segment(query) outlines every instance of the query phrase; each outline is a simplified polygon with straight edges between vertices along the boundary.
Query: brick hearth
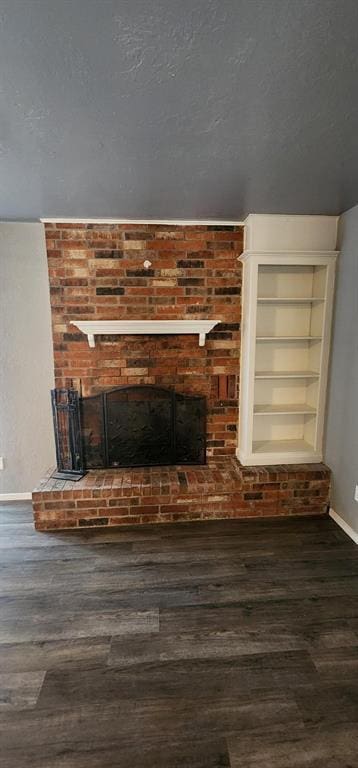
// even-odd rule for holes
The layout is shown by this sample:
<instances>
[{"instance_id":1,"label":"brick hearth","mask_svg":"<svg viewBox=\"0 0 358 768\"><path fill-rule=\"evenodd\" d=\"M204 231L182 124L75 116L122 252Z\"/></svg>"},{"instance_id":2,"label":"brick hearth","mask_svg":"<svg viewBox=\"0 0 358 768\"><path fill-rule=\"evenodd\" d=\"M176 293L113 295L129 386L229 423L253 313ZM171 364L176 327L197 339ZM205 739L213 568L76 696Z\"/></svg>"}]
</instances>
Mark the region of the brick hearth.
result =
<instances>
[{"instance_id":1,"label":"brick hearth","mask_svg":"<svg viewBox=\"0 0 358 768\"><path fill-rule=\"evenodd\" d=\"M262 467L243 467L231 456L210 460L206 466L194 467L185 466L138 469L92 470L79 482L62 481L51 479L51 473L43 480L33 494L35 525L38 530L44 530L99 526L108 526L226 518L237 518L288 515L323 514L326 510L329 497L330 471L324 464L316 464Z\"/></svg>"}]
</instances>

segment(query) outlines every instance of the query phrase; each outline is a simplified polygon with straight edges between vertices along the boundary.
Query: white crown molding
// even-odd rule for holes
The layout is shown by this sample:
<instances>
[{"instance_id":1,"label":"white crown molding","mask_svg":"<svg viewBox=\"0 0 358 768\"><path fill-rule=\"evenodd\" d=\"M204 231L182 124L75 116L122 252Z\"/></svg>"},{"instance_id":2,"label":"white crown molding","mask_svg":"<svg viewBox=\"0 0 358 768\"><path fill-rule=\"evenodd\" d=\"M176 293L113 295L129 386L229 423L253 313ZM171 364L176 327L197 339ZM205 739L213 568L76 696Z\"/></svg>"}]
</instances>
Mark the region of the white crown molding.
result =
<instances>
[{"instance_id":1,"label":"white crown molding","mask_svg":"<svg viewBox=\"0 0 358 768\"><path fill-rule=\"evenodd\" d=\"M342 517L331 508L329 509L329 515L339 527L341 527L344 532L352 539L354 543L358 545L358 532L354 531L354 530L349 524L344 521Z\"/></svg>"},{"instance_id":2,"label":"white crown molding","mask_svg":"<svg viewBox=\"0 0 358 768\"><path fill-rule=\"evenodd\" d=\"M104 334L119 334L132 335L143 334L147 335L158 334L162 335L175 334L199 334L199 346L204 346L206 336L221 320L148 320L126 321L113 320L95 321L75 320L70 323L74 325L88 337L88 343L91 348L95 348L95 335Z\"/></svg>"},{"instance_id":3,"label":"white crown molding","mask_svg":"<svg viewBox=\"0 0 358 768\"><path fill-rule=\"evenodd\" d=\"M245 222L241 220L191 219L136 219L114 218L88 218L54 217L41 217L39 221L43 223L80 224L147 224L188 226L192 225L233 226L244 226Z\"/></svg>"},{"instance_id":4,"label":"white crown molding","mask_svg":"<svg viewBox=\"0 0 358 768\"><path fill-rule=\"evenodd\" d=\"M0 493L0 502L10 501L31 500L32 498L32 493L30 492L23 492L19 493Z\"/></svg>"}]
</instances>

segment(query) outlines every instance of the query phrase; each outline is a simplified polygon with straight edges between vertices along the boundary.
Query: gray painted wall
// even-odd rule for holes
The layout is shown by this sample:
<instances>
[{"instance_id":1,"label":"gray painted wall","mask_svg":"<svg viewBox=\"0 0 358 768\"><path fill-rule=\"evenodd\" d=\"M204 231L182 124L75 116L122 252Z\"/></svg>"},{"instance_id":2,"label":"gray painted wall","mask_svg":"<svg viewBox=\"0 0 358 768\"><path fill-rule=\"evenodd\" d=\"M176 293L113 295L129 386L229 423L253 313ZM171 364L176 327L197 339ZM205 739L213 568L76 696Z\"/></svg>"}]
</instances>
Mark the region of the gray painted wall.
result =
<instances>
[{"instance_id":1,"label":"gray painted wall","mask_svg":"<svg viewBox=\"0 0 358 768\"><path fill-rule=\"evenodd\" d=\"M358 58L357 54L358 0L105 0L0 0L0 82L1 104L0 151L0 218L85 217L240 219L247 212L337 214L358 203Z\"/></svg>"},{"instance_id":2,"label":"gray painted wall","mask_svg":"<svg viewBox=\"0 0 358 768\"><path fill-rule=\"evenodd\" d=\"M338 261L335 315L334 319L326 435L326 461L333 471L333 484L332 507L358 534L358 503L353 499L355 487L358 482L358 205L344 214L340 220L338 246L341 251Z\"/></svg>"},{"instance_id":3,"label":"gray painted wall","mask_svg":"<svg viewBox=\"0 0 358 768\"><path fill-rule=\"evenodd\" d=\"M0 493L14 493L31 491L47 468L55 462L49 391L53 384L53 361L49 296L44 230L42 224L0 223L0 456L4 457L5 469L0 472Z\"/></svg>"}]
</instances>

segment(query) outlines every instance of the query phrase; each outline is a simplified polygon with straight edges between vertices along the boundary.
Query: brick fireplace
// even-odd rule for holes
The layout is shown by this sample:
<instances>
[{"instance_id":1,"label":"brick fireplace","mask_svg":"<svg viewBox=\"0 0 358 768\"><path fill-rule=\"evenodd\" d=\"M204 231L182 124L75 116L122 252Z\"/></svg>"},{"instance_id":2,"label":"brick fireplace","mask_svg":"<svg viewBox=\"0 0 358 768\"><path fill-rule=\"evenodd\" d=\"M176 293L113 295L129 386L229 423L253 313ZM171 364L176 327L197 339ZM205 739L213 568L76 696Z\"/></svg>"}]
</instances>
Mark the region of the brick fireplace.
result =
<instances>
[{"instance_id":1,"label":"brick fireplace","mask_svg":"<svg viewBox=\"0 0 358 768\"><path fill-rule=\"evenodd\" d=\"M46 225L46 232L52 314L56 387L67 386L72 382L86 395L124 384L152 384L165 387L174 387L179 392L206 395L208 408L208 456L234 454L236 441L238 380L240 345L240 322L241 266L237 259L242 251L243 232L241 227L130 225ZM69 323L77 319L167 320L219 318L222 322L207 338L205 347L201 349L195 336L101 337L94 349L89 349L87 338ZM143 267L145 261L152 262L148 270Z\"/></svg>"},{"instance_id":2,"label":"brick fireplace","mask_svg":"<svg viewBox=\"0 0 358 768\"><path fill-rule=\"evenodd\" d=\"M296 467L242 468L234 458L237 439L241 303L241 265L237 259L242 250L243 230L234 226L183 226L147 224L55 224L46 224L46 234L51 303L56 387L74 387L87 397L118 386L143 384L174 389L181 394L197 394L206 397L207 415L206 467L189 469L185 467L141 469L93 470L78 483L45 478L33 495L35 523L39 530L129 523L273 514L318 513L325 512L329 490L329 470L323 465L300 465ZM93 350L89 346L87 337L70 323L77 320L167 320L216 319L221 321L207 336L205 346L199 347L197 337L190 335L98 336Z\"/></svg>"}]
</instances>

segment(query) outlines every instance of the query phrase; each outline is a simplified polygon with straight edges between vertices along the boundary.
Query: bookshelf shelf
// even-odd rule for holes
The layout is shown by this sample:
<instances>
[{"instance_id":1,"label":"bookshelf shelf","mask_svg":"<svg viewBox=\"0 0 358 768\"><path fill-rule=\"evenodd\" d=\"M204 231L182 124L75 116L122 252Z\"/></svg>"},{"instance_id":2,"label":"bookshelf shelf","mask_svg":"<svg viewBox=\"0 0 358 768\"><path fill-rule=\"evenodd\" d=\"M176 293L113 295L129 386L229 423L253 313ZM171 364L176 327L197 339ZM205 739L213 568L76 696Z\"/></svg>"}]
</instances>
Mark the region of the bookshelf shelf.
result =
<instances>
[{"instance_id":1,"label":"bookshelf shelf","mask_svg":"<svg viewBox=\"0 0 358 768\"><path fill-rule=\"evenodd\" d=\"M298 378L303 379L316 379L319 377L319 373L314 371L307 370L289 371L279 371L270 370L266 371L259 371L255 372L255 379L294 379Z\"/></svg>"},{"instance_id":2,"label":"bookshelf shelf","mask_svg":"<svg viewBox=\"0 0 358 768\"><path fill-rule=\"evenodd\" d=\"M295 298L279 297L258 297L258 303L272 303L279 304L277 303L288 304L297 304L304 303L302 304L308 303L310 304L323 302L326 299L318 297L299 297Z\"/></svg>"},{"instance_id":3,"label":"bookshelf shelf","mask_svg":"<svg viewBox=\"0 0 358 768\"><path fill-rule=\"evenodd\" d=\"M258 416L264 416L296 414L300 414L304 415L315 414L316 410L314 407L307 404L284 404L280 405L264 404L262 405L258 404L254 406L254 414Z\"/></svg>"},{"instance_id":4,"label":"bookshelf shelf","mask_svg":"<svg viewBox=\"0 0 358 768\"><path fill-rule=\"evenodd\" d=\"M302 341L319 341L323 338L320 336L256 336L256 340L261 342L270 341L276 341L274 342L281 341L291 342Z\"/></svg>"}]
</instances>

